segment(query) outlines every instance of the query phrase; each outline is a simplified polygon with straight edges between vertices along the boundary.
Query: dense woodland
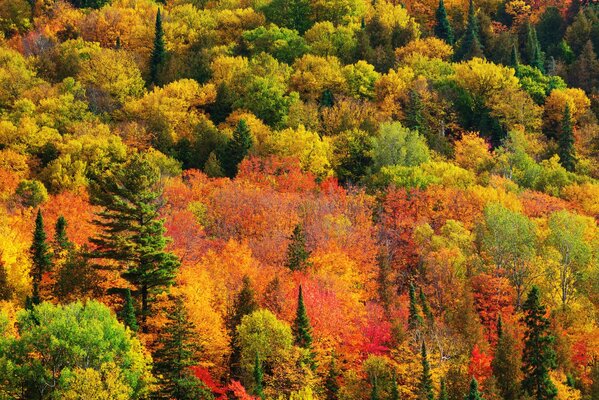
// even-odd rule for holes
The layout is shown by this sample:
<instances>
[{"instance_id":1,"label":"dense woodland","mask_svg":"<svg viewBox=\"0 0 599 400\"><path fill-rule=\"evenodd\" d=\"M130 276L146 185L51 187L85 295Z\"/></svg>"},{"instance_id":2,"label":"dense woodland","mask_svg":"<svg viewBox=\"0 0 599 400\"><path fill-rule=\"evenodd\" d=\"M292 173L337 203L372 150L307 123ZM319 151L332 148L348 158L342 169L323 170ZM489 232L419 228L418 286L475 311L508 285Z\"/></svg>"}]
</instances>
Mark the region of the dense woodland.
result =
<instances>
[{"instance_id":1,"label":"dense woodland","mask_svg":"<svg viewBox=\"0 0 599 400\"><path fill-rule=\"evenodd\" d=\"M0 399L110 399L479 400L599 400L599 58L599 5L588 0L166 0L0 0Z\"/></svg>"}]
</instances>

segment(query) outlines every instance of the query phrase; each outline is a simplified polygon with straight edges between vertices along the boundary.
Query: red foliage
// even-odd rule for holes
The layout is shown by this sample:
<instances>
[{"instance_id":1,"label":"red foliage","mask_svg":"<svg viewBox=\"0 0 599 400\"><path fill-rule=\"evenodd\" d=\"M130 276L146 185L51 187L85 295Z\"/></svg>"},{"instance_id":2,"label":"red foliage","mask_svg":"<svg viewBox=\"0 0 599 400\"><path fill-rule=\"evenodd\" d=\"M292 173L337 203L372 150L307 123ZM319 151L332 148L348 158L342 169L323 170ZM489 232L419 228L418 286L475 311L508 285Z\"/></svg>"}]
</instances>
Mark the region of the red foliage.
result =
<instances>
[{"instance_id":1,"label":"red foliage","mask_svg":"<svg viewBox=\"0 0 599 400\"><path fill-rule=\"evenodd\" d=\"M472 285L474 296L475 306L486 332L487 340L491 343L495 343L497 339L496 329L498 317L501 313L502 318L509 320L514 311L513 305L514 303L514 290L507 278L501 277L497 277L483 273L472 278Z\"/></svg>"},{"instance_id":2,"label":"red foliage","mask_svg":"<svg viewBox=\"0 0 599 400\"><path fill-rule=\"evenodd\" d=\"M208 369L197 366L191 367L194 376L203 382L210 391L215 395L219 395L221 396L216 398L226 399L227 390L223 387L214 381Z\"/></svg>"},{"instance_id":3,"label":"red foliage","mask_svg":"<svg viewBox=\"0 0 599 400\"><path fill-rule=\"evenodd\" d=\"M287 158L272 156L266 158L248 157L240 163L237 179L243 179L264 187L270 187L281 192L286 192L301 193L315 190L317 186L313 174L302 172L299 160L292 158Z\"/></svg>"},{"instance_id":4,"label":"red foliage","mask_svg":"<svg viewBox=\"0 0 599 400\"><path fill-rule=\"evenodd\" d=\"M392 326L390 321L386 319L380 306L370 303L367 307L367 312L368 318L364 327L363 332L366 340L361 351L366 354L372 354L381 355L389 352L392 340Z\"/></svg>"},{"instance_id":5,"label":"red foliage","mask_svg":"<svg viewBox=\"0 0 599 400\"><path fill-rule=\"evenodd\" d=\"M520 196L520 200L522 203L524 213L529 217L536 218L546 216L552 212L571 208L566 201L540 192L527 190Z\"/></svg>"},{"instance_id":6,"label":"red foliage","mask_svg":"<svg viewBox=\"0 0 599 400\"><path fill-rule=\"evenodd\" d=\"M479 349L478 345L475 345L472 351L469 366L469 375L475 377L480 384L484 386L485 380L489 378L492 374L491 361L492 363L492 357Z\"/></svg>"},{"instance_id":7,"label":"red foliage","mask_svg":"<svg viewBox=\"0 0 599 400\"><path fill-rule=\"evenodd\" d=\"M227 389L232 392L233 396L235 396L236 399L241 400L254 400L258 398L248 394L244 387L243 387L239 381L234 380L228 385Z\"/></svg>"}]
</instances>

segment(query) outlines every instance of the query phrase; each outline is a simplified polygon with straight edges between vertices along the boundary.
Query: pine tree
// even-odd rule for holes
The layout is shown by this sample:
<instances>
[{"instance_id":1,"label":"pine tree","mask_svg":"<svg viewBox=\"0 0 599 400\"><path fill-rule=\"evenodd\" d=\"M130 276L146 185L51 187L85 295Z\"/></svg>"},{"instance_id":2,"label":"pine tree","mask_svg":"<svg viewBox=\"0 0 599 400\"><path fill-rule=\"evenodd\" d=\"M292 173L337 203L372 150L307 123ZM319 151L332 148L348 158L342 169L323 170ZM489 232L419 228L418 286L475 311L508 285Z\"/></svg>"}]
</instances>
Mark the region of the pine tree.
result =
<instances>
[{"instance_id":1,"label":"pine tree","mask_svg":"<svg viewBox=\"0 0 599 400\"><path fill-rule=\"evenodd\" d=\"M574 171L575 167L576 158L574 146L574 138L571 115L569 104L566 104L561 124L561 130L558 139L558 153L561 165L568 171Z\"/></svg>"},{"instance_id":2,"label":"pine tree","mask_svg":"<svg viewBox=\"0 0 599 400\"><path fill-rule=\"evenodd\" d=\"M434 317L431 310L425 295L421 288L419 288L419 298L422 310L422 311L428 322L429 326L432 326L434 323Z\"/></svg>"},{"instance_id":3,"label":"pine tree","mask_svg":"<svg viewBox=\"0 0 599 400\"><path fill-rule=\"evenodd\" d=\"M73 244L69 240L66 231L67 225L67 221L62 215L58 217L55 225L54 242L57 250L67 250L71 248Z\"/></svg>"},{"instance_id":4,"label":"pine tree","mask_svg":"<svg viewBox=\"0 0 599 400\"><path fill-rule=\"evenodd\" d=\"M414 283L410 283L409 292L409 300L410 298L409 308L408 325L411 330L416 329L422 326L423 319L419 312L417 305L417 301L415 293L415 288L413 284Z\"/></svg>"},{"instance_id":5,"label":"pine tree","mask_svg":"<svg viewBox=\"0 0 599 400\"><path fill-rule=\"evenodd\" d=\"M301 284L299 287L298 300L298 304L296 312L296 316L293 327L293 331L296 345L309 351L309 356L308 363L313 371L316 367L312 347L312 330L303 299L303 292Z\"/></svg>"},{"instance_id":6,"label":"pine tree","mask_svg":"<svg viewBox=\"0 0 599 400\"><path fill-rule=\"evenodd\" d=\"M139 328L137 322L136 316L130 289L127 289L125 293L125 302L123 308L121 312L121 318L124 325L130 328L133 332L137 332Z\"/></svg>"},{"instance_id":7,"label":"pine tree","mask_svg":"<svg viewBox=\"0 0 599 400\"><path fill-rule=\"evenodd\" d=\"M519 395L519 389L520 385L519 380L520 365L516 339L504 328L501 316L499 316L497 324L497 335L498 339L495 349L495 355L491 363L493 374L497 381L497 387L501 395L504 400L516 400Z\"/></svg>"},{"instance_id":8,"label":"pine tree","mask_svg":"<svg viewBox=\"0 0 599 400\"><path fill-rule=\"evenodd\" d=\"M333 106L334 104L334 98L333 94L330 89L325 89L323 92L319 103L320 107L325 107L329 108Z\"/></svg>"},{"instance_id":9,"label":"pine tree","mask_svg":"<svg viewBox=\"0 0 599 400\"><path fill-rule=\"evenodd\" d=\"M239 165L248 153L252 145L253 141L251 133L246 121L242 119L238 123L233 133L233 137L229 140L219 158L220 164L227 177L234 178L237 174Z\"/></svg>"},{"instance_id":10,"label":"pine tree","mask_svg":"<svg viewBox=\"0 0 599 400\"><path fill-rule=\"evenodd\" d=\"M240 290L235 297L233 306L227 319L227 326L231 340L231 346L232 350L229 362L230 366L231 374L233 378L239 379L240 375L240 364L241 350L237 343L236 327L242 322L243 317L250 314L258 309L258 304L255 298L255 293L250 280L247 275L243 277L242 286Z\"/></svg>"},{"instance_id":11,"label":"pine tree","mask_svg":"<svg viewBox=\"0 0 599 400\"><path fill-rule=\"evenodd\" d=\"M440 384L440 388L438 400L449 400L448 394L445 382L445 379L441 379Z\"/></svg>"},{"instance_id":12,"label":"pine tree","mask_svg":"<svg viewBox=\"0 0 599 400\"><path fill-rule=\"evenodd\" d=\"M262 363L257 352L255 359L253 374L254 380L254 395L258 396L261 400L265 398L263 390L263 374Z\"/></svg>"},{"instance_id":13,"label":"pine tree","mask_svg":"<svg viewBox=\"0 0 599 400\"><path fill-rule=\"evenodd\" d=\"M0 258L0 301L10 300L12 297L13 290L9 282L7 272L4 263Z\"/></svg>"},{"instance_id":14,"label":"pine tree","mask_svg":"<svg viewBox=\"0 0 599 400\"><path fill-rule=\"evenodd\" d=\"M479 29L474 7L473 0L470 0L469 4L468 21L466 30L459 50L456 54L457 58L461 60L469 60L475 57L484 57L482 46L479 35Z\"/></svg>"},{"instance_id":15,"label":"pine tree","mask_svg":"<svg viewBox=\"0 0 599 400\"><path fill-rule=\"evenodd\" d=\"M510 62L510 66L516 69L517 70L520 63L519 58L518 50L516 44L514 43L512 47L511 57Z\"/></svg>"},{"instance_id":16,"label":"pine tree","mask_svg":"<svg viewBox=\"0 0 599 400\"><path fill-rule=\"evenodd\" d=\"M90 199L92 204L103 207L94 223L100 228L100 233L89 240L96 246L95 251L88 256L92 258L116 261L121 269L121 276L136 288L135 295L140 297L140 308L141 327L143 331L147 332L146 320L155 294L166 290L172 285L180 262L174 254L165 250L168 241L165 235L164 220L160 219L158 211L161 206L160 172L157 166L151 163L146 155L135 153L121 168L116 168L112 174L106 174L93 180L90 185Z\"/></svg>"},{"instance_id":17,"label":"pine tree","mask_svg":"<svg viewBox=\"0 0 599 400\"><path fill-rule=\"evenodd\" d=\"M470 388L469 392L465 398L465 400L484 400L481 395L478 389L478 383L476 379L474 378L473 377L470 383Z\"/></svg>"},{"instance_id":18,"label":"pine tree","mask_svg":"<svg viewBox=\"0 0 599 400\"><path fill-rule=\"evenodd\" d=\"M593 92L594 88L599 87L599 61L595 52L592 41L588 40L584 46L580 55L579 56L569 69L568 79L568 83L584 90L588 93Z\"/></svg>"},{"instance_id":19,"label":"pine tree","mask_svg":"<svg viewBox=\"0 0 599 400\"><path fill-rule=\"evenodd\" d=\"M444 0L439 0L439 4L436 13L436 24L434 30L436 36L440 39L445 40L448 44L453 46L454 42L454 38L453 31L449 22L447 12L444 4Z\"/></svg>"},{"instance_id":20,"label":"pine tree","mask_svg":"<svg viewBox=\"0 0 599 400\"><path fill-rule=\"evenodd\" d=\"M159 75L163 67L166 60L166 52L164 34L162 24L162 20L160 8L159 8L156 15L155 24L155 31L154 42L150 60L150 83L156 86L159 82Z\"/></svg>"},{"instance_id":21,"label":"pine tree","mask_svg":"<svg viewBox=\"0 0 599 400\"><path fill-rule=\"evenodd\" d=\"M380 400L378 385L376 378L372 383L371 388L370 400Z\"/></svg>"},{"instance_id":22,"label":"pine tree","mask_svg":"<svg viewBox=\"0 0 599 400\"><path fill-rule=\"evenodd\" d=\"M333 353L332 355L324 385L325 389L326 400L338 400L338 394L340 389L339 380L340 373L336 366L335 354Z\"/></svg>"},{"instance_id":23,"label":"pine tree","mask_svg":"<svg viewBox=\"0 0 599 400\"><path fill-rule=\"evenodd\" d=\"M524 378L522 382L522 388L531 396L537 400L548 400L557 398L557 390L549 375L549 371L556 367L556 354L552 347L555 338L548 331L550 326L550 322L546 316L546 308L540 303L540 294L537 287L534 285L522 307L524 314L523 320L526 326L524 342L524 349L522 359L522 371L524 374Z\"/></svg>"},{"instance_id":24,"label":"pine tree","mask_svg":"<svg viewBox=\"0 0 599 400\"><path fill-rule=\"evenodd\" d=\"M400 399L399 388L397 380L395 376L394 374L392 382L390 397L390 400L398 400Z\"/></svg>"},{"instance_id":25,"label":"pine tree","mask_svg":"<svg viewBox=\"0 0 599 400\"><path fill-rule=\"evenodd\" d=\"M408 93L408 102L406 112L406 119L405 123L406 127L417 131L422 134L424 129L425 122L424 115L424 106L421 95L415 89L410 89Z\"/></svg>"},{"instance_id":26,"label":"pine tree","mask_svg":"<svg viewBox=\"0 0 599 400\"><path fill-rule=\"evenodd\" d=\"M293 271L305 271L310 265L309 261L310 253L307 249L305 232L301 223L296 225L290 238L290 242L287 248L286 267Z\"/></svg>"},{"instance_id":27,"label":"pine tree","mask_svg":"<svg viewBox=\"0 0 599 400\"><path fill-rule=\"evenodd\" d=\"M423 340L421 348L421 355L422 373L419 384L419 400L432 400L434 399L432 378L430 370L430 365L428 359L426 347Z\"/></svg>"},{"instance_id":28,"label":"pine tree","mask_svg":"<svg viewBox=\"0 0 599 400\"><path fill-rule=\"evenodd\" d=\"M33 305L41 303L40 292L40 287L43 274L49 271L51 267L51 255L44 227L44 223L42 213L39 208L36 217L32 244L30 249L30 253L32 258L32 275L33 287L31 301Z\"/></svg>"},{"instance_id":29,"label":"pine tree","mask_svg":"<svg viewBox=\"0 0 599 400\"><path fill-rule=\"evenodd\" d=\"M182 299L178 296L174 301L173 308L166 313L167 323L158 337L158 347L153 355L155 376L158 378L159 388L154 398L184 400L200 398L197 394L208 395L208 392L201 381L191 374L189 367L197 365L198 357L201 347L194 343L193 339L196 335L194 331L194 325L190 322Z\"/></svg>"}]
</instances>

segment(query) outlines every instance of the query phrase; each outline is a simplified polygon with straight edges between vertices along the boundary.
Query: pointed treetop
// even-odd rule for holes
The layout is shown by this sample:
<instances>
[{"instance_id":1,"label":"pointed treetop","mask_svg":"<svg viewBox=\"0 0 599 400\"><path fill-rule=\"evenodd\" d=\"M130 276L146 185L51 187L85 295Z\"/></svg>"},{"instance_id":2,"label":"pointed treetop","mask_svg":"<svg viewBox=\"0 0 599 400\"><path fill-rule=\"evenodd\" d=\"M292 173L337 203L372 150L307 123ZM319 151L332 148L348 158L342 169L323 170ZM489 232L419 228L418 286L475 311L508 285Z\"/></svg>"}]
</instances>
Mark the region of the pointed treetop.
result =
<instances>
[{"instance_id":1,"label":"pointed treetop","mask_svg":"<svg viewBox=\"0 0 599 400\"><path fill-rule=\"evenodd\" d=\"M439 4L436 13L436 24L434 30L436 36L440 39L445 40L448 44L453 45L455 41L453 31L450 24L447 13L444 3L444 0L439 0Z\"/></svg>"},{"instance_id":2,"label":"pointed treetop","mask_svg":"<svg viewBox=\"0 0 599 400\"><path fill-rule=\"evenodd\" d=\"M478 384L477 380L473 377L470 383L470 387L468 395L465 398L465 400L483 400L483 399L478 389Z\"/></svg>"}]
</instances>

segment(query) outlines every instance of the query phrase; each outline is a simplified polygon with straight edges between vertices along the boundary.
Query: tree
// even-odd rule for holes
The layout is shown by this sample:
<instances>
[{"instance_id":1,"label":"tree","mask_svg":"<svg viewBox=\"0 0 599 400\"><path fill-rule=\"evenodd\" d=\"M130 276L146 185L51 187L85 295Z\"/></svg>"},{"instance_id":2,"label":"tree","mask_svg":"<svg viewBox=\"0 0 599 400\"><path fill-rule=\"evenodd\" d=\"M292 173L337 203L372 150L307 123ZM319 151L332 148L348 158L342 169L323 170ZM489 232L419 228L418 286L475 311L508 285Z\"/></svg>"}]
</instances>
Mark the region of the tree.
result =
<instances>
[{"instance_id":1,"label":"tree","mask_svg":"<svg viewBox=\"0 0 599 400\"><path fill-rule=\"evenodd\" d=\"M572 122L572 118L569 104L566 104L561 123L561 130L558 140L558 154L560 158L560 163L567 171L575 171L576 156L574 146L574 136Z\"/></svg>"},{"instance_id":2,"label":"tree","mask_svg":"<svg viewBox=\"0 0 599 400\"><path fill-rule=\"evenodd\" d=\"M524 340L524 347L522 359L522 371L524 375L522 382L522 388L531 396L537 400L544 400L555 399L557 396L557 390L549 375L549 371L556 367L556 354L552 347L555 338L548 331L550 326L550 322L546 315L546 308L540 303L540 293L537 287L533 286L529 293L527 298L522 307L524 314L523 321L526 326L526 330Z\"/></svg>"},{"instance_id":3,"label":"tree","mask_svg":"<svg viewBox=\"0 0 599 400\"><path fill-rule=\"evenodd\" d=\"M302 35L313 25L310 16L310 0L274 0L263 9L264 14L269 21L279 26L295 30Z\"/></svg>"},{"instance_id":4,"label":"tree","mask_svg":"<svg viewBox=\"0 0 599 400\"><path fill-rule=\"evenodd\" d=\"M176 297L171 310L166 313L167 322L158 338L158 347L153 355L154 360L154 372L158 378L159 388L155 397L166 399L187 400L202 398L209 393L202 382L192 374L190 367L198 364L198 354L202 349L192 340L195 336L194 325L189 320L182 297ZM201 397L197 396L199 392Z\"/></svg>"},{"instance_id":5,"label":"tree","mask_svg":"<svg viewBox=\"0 0 599 400\"><path fill-rule=\"evenodd\" d=\"M448 394L445 382L445 379L442 378L440 382L440 388L438 400L449 400Z\"/></svg>"},{"instance_id":6,"label":"tree","mask_svg":"<svg viewBox=\"0 0 599 400\"><path fill-rule=\"evenodd\" d=\"M242 287L235 297L232 310L227 320L227 326L230 333L232 350L230 360L230 367L231 373L234 378L239 379L240 372L240 368L239 364L241 355L237 337L237 327L241 324L243 317L252 313L258 309L258 304L255 298L255 294L249 277L247 275L243 277L242 283Z\"/></svg>"},{"instance_id":7,"label":"tree","mask_svg":"<svg viewBox=\"0 0 599 400\"><path fill-rule=\"evenodd\" d=\"M113 172L97 177L91 184L90 202L102 208L94 222L100 229L100 233L89 240L97 247L89 256L93 258L114 261L121 267L121 276L136 288L134 295L140 298L141 307L140 312L142 332L147 332L146 319L149 314L154 295L167 289L172 285L180 262L174 254L165 250L168 241L165 235L164 220L158 218L161 204L160 170L150 162L147 155L134 153L124 165Z\"/></svg>"},{"instance_id":8,"label":"tree","mask_svg":"<svg viewBox=\"0 0 599 400\"><path fill-rule=\"evenodd\" d=\"M159 76L166 60L166 55L167 55L165 46L164 31L162 25L162 20L160 8L159 8L156 15L155 24L155 30L154 41L150 59L150 84L155 85L159 84Z\"/></svg>"},{"instance_id":9,"label":"tree","mask_svg":"<svg viewBox=\"0 0 599 400\"><path fill-rule=\"evenodd\" d=\"M422 288L419 288L419 298L423 314L426 318L430 327L434 324L434 317L431 309L427 300L426 296L423 291Z\"/></svg>"},{"instance_id":10,"label":"tree","mask_svg":"<svg viewBox=\"0 0 599 400\"><path fill-rule=\"evenodd\" d=\"M245 120L241 119L238 123L233 133L233 136L227 143L219 158L220 164L227 177L233 178L237 175L238 167L241 162L246 156L253 143L253 139L249 128Z\"/></svg>"},{"instance_id":11,"label":"tree","mask_svg":"<svg viewBox=\"0 0 599 400\"><path fill-rule=\"evenodd\" d=\"M11 299L13 290L8 279L7 271L5 265L0 258L0 301L5 301Z\"/></svg>"},{"instance_id":12,"label":"tree","mask_svg":"<svg viewBox=\"0 0 599 400\"><path fill-rule=\"evenodd\" d=\"M476 379L474 378L473 377L470 383L470 388L469 392L465 398L465 400L484 400L481 395L478 389L478 383Z\"/></svg>"},{"instance_id":13,"label":"tree","mask_svg":"<svg viewBox=\"0 0 599 400\"><path fill-rule=\"evenodd\" d=\"M449 22L446 9L444 4L444 0L439 0L439 4L436 13L436 24L434 29L436 38L437 37L445 41L452 46L454 43L454 36L453 31Z\"/></svg>"},{"instance_id":14,"label":"tree","mask_svg":"<svg viewBox=\"0 0 599 400\"><path fill-rule=\"evenodd\" d=\"M335 354L333 353L331 356L331 362L330 360L328 371L324 382L325 390L326 400L338 400L339 390L340 390L339 379L340 373L336 366Z\"/></svg>"},{"instance_id":15,"label":"tree","mask_svg":"<svg viewBox=\"0 0 599 400\"><path fill-rule=\"evenodd\" d=\"M42 213L39 208L36 217L32 244L30 249L30 253L32 258L32 273L33 287L31 301L32 304L38 304L41 302L40 293L40 287L43 274L50 271L51 265L51 255L49 246L46 240L46 234L44 229L44 225Z\"/></svg>"},{"instance_id":16,"label":"tree","mask_svg":"<svg viewBox=\"0 0 599 400\"><path fill-rule=\"evenodd\" d=\"M473 0L469 0L469 5L468 20L465 34L462 39L460 47L456 54L456 58L460 60L469 60L475 57L483 57L483 51L479 35L479 29L477 19L475 12Z\"/></svg>"},{"instance_id":17,"label":"tree","mask_svg":"<svg viewBox=\"0 0 599 400\"><path fill-rule=\"evenodd\" d=\"M258 353L256 353L254 367L253 371L254 383L254 395L258 396L259 398L263 399L265 398L263 390L263 373L262 364Z\"/></svg>"},{"instance_id":18,"label":"tree","mask_svg":"<svg viewBox=\"0 0 599 400\"><path fill-rule=\"evenodd\" d=\"M515 400L519 397L520 378L520 359L517 348L517 342L513 335L504 328L500 314L497 324L497 344L495 348L495 354L491 364L493 374L496 379L499 392L504 400Z\"/></svg>"},{"instance_id":19,"label":"tree","mask_svg":"<svg viewBox=\"0 0 599 400\"><path fill-rule=\"evenodd\" d=\"M130 328L133 332L137 332L139 328L137 322L136 316L130 289L126 289L125 302L123 308L121 312L121 318L124 325Z\"/></svg>"},{"instance_id":20,"label":"tree","mask_svg":"<svg viewBox=\"0 0 599 400\"><path fill-rule=\"evenodd\" d=\"M72 244L69 240L67 234L66 230L67 226L67 222L63 215L58 217L55 226L54 243L57 249L64 250L71 248Z\"/></svg>"},{"instance_id":21,"label":"tree","mask_svg":"<svg viewBox=\"0 0 599 400\"><path fill-rule=\"evenodd\" d=\"M421 356L422 372L419 384L419 400L434 400L432 377L430 369L430 365L428 359L426 347L423 340L421 348Z\"/></svg>"},{"instance_id":22,"label":"tree","mask_svg":"<svg viewBox=\"0 0 599 400\"><path fill-rule=\"evenodd\" d=\"M299 287L297 311L296 312L296 316L293 327L294 336L296 345L309 351L309 358L307 361L313 371L316 367L312 347L312 330L305 306L304 304L302 286Z\"/></svg>"},{"instance_id":23,"label":"tree","mask_svg":"<svg viewBox=\"0 0 599 400\"><path fill-rule=\"evenodd\" d=\"M536 29L529 23L527 23L526 28L526 34L525 51L526 59L529 65L539 69L540 71L545 72L544 61L544 55L541 49L541 46L537 38Z\"/></svg>"},{"instance_id":24,"label":"tree","mask_svg":"<svg viewBox=\"0 0 599 400\"><path fill-rule=\"evenodd\" d=\"M519 58L518 50L516 44L514 43L512 47L511 57L510 62L510 66L516 69L517 70L520 63Z\"/></svg>"},{"instance_id":25,"label":"tree","mask_svg":"<svg viewBox=\"0 0 599 400\"><path fill-rule=\"evenodd\" d=\"M287 255L285 263L286 267L293 271L305 271L310 265L309 258L311 253L307 250L306 243L306 236L302 223L296 225L290 238L290 242L287 248Z\"/></svg>"},{"instance_id":26,"label":"tree","mask_svg":"<svg viewBox=\"0 0 599 400\"><path fill-rule=\"evenodd\" d=\"M409 328L413 330L418 328L422 326L423 320L418 309L416 296L415 292L415 288L413 284L414 283L410 283L409 292L409 300L410 298L409 309L408 324Z\"/></svg>"}]
</instances>

